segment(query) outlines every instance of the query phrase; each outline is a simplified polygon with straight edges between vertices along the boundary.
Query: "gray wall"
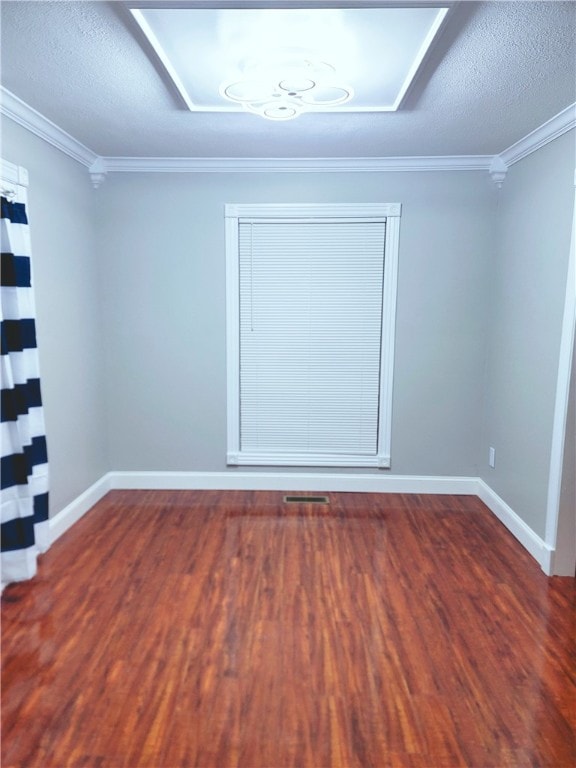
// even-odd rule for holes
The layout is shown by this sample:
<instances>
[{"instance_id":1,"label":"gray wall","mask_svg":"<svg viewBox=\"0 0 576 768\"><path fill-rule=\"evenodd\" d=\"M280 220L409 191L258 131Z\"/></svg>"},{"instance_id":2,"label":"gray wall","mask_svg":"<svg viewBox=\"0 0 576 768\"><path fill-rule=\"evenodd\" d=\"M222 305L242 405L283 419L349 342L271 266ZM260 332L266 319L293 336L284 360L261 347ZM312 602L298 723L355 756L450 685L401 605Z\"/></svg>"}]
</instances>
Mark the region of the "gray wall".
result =
<instances>
[{"instance_id":1,"label":"gray wall","mask_svg":"<svg viewBox=\"0 0 576 768\"><path fill-rule=\"evenodd\" d=\"M402 202L391 473L483 477L538 535L544 536L553 410L573 199L574 131L512 166L499 193L484 173L112 174L97 192L91 186L86 169L9 120L4 120L2 157L30 170L29 195L38 315L38 332L52 476L52 515L60 510L108 470L175 470L216 471L226 469L225 264L223 207L226 202ZM496 447L496 469L487 469L489 445Z\"/></svg>"},{"instance_id":2,"label":"gray wall","mask_svg":"<svg viewBox=\"0 0 576 768\"><path fill-rule=\"evenodd\" d=\"M277 174L113 174L98 192L98 223L106 347L107 407L111 466L117 470L224 470L226 466L225 274L224 203L228 202L402 202L391 472L404 474L477 475L487 310L486 304L496 191L485 173L451 173Z\"/></svg>"},{"instance_id":3,"label":"gray wall","mask_svg":"<svg viewBox=\"0 0 576 768\"><path fill-rule=\"evenodd\" d=\"M101 331L94 203L94 194L86 168L11 121L7 119L2 124L2 157L29 170L28 209L31 231L35 292L37 309L37 333L51 477L50 513L52 517L109 470L106 453L103 387L103 341Z\"/></svg>"},{"instance_id":4,"label":"gray wall","mask_svg":"<svg viewBox=\"0 0 576 768\"><path fill-rule=\"evenodd\" d=\"M491 324L489 329L485 401L485 417L481 454L481 476L540 537L544 538L554 408L574 198L575 132L571 131L512 166L502 187L495 223L495 256L490 299ZM489 445L496 449L496 466L492 470L487 467Z\"/></svg>"}]
</instances>

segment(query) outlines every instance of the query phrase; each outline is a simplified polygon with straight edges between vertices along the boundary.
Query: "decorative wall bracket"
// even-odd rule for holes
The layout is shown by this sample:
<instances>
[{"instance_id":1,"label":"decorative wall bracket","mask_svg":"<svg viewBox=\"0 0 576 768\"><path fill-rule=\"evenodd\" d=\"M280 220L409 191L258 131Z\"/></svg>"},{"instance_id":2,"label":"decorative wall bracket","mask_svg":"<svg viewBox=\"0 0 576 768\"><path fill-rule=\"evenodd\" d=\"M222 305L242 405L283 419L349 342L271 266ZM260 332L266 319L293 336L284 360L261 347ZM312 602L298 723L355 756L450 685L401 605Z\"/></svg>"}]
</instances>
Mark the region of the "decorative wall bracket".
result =
<instances>
[{"instance_id":1,"label":"decorative wall bracket","mask_svg":"<svg viewBox=\"0 0 576 768\"><path fill-rule=\"evenodd\" d=\"M495 183L498 188L501 188L508 170L508 166L501 157L500 155L496 155L492 160L489 169L489 173L493 182Z\"/></svg>"},{"instance_id":2,"label":"decorative wall bracket","mask_svg":"<svg viewBox=\"0 0 576 768\"><path fill-rule=\"evenodd\" d=\"M94 187L96 190L105 179L107 174L107 170L104 158L98 157L89 167L89 173Z\"/></svg>"}]
</instances>

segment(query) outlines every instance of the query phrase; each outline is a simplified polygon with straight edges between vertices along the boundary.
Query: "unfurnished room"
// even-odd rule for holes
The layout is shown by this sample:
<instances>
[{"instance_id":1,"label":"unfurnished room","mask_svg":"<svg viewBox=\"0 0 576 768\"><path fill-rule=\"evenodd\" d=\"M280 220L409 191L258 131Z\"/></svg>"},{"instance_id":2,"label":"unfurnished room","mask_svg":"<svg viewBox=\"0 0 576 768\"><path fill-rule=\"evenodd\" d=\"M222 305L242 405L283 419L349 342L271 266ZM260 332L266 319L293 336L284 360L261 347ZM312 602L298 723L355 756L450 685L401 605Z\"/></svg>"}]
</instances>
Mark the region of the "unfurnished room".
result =
<instances>
[{"instance_id":1,"label":"unfurnished room","mask_svg":"<svg viewBox=\"0 0 576 768\"><path fill-rule=\"evenodd\" d=\"M2 619L1 762L4 768L576 768L576 425L575 366L576 2L432 0L1 0L0 166L2 266Z\"/></svg>"}]
</instances>

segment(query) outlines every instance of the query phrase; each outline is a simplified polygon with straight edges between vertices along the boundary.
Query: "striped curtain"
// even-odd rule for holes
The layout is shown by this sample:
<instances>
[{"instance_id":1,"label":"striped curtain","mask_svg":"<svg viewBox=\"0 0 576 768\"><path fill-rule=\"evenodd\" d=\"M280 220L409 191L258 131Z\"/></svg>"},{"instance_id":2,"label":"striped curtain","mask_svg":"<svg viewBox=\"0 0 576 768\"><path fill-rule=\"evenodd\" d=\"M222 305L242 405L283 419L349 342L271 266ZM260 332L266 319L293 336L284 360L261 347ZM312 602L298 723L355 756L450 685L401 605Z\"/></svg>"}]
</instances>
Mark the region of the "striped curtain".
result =
<instances>
[{"instance_id":1,"label":"striped curtain","mask_svg":"<svg viewBox=\"0 0 576 768\"><path fill-rule=\"evenodd\" d=\"M48 476L47 453L36 344L34 300L31 278L30 239L25 205L1 196L1 354L2 376L1 407L1 584L32 578L36 572L37 555L47 549L50 543L48 525Z\"/></svg>"}]
</instances>

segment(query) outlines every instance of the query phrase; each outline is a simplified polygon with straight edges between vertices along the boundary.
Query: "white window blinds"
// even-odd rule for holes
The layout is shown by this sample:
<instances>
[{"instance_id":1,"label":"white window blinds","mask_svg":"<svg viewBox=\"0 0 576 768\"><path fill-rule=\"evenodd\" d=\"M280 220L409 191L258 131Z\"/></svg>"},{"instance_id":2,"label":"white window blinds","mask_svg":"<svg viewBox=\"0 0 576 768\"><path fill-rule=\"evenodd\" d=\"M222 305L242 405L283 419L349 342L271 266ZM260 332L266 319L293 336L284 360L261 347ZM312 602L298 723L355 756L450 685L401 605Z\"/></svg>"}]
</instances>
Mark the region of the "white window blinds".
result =
<instances>
[{"instance_id":1,"label":"white window blinds","mask_svg":"<svg viewBox=\"0 0 576 768\"><path fill-rule=\"evenodd\" d=\"M229 463L264 465L382 466L379 455L381 446L382 342L386 233L386 218L237 218L238 340L238 407L232 414L238 420L235 450L229 451Z\"/></svg>"}]
</instances>

